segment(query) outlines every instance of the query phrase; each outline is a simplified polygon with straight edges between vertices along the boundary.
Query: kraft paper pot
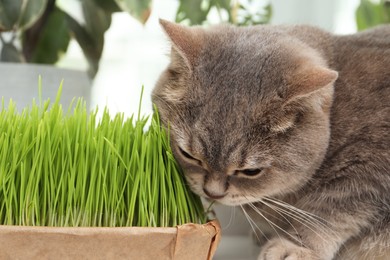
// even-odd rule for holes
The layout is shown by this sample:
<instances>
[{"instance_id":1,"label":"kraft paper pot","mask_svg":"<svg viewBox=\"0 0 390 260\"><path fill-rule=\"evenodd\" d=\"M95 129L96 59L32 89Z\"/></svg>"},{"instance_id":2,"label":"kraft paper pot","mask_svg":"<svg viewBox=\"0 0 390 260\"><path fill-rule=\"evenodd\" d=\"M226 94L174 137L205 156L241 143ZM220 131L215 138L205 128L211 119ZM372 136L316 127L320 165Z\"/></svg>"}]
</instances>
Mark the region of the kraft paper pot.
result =
<instances>
[{"instance_id":1,"label":"kraft paper pot","mask_svg":"<svg viewBox=\"0 0 390 260\"><path fill-rule=\"evenodd\" d=\"M0 226L0 259L98 259L151 259L155 260L170 259L202 259L212 259L220 240L221 230L218 221L214 220L202 225L191 223L168 228L130 227L40 227L18 226Z\"/></svg>"}]
</instances>

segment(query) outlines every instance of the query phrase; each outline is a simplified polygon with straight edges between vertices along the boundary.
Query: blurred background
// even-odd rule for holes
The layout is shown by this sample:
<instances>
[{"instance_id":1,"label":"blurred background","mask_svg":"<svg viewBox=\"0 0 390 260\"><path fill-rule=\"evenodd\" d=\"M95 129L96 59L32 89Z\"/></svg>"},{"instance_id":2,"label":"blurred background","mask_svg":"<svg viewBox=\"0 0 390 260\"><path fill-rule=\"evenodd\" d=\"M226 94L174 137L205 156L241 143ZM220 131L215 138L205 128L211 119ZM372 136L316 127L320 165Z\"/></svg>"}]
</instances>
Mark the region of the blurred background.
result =
<instances>
[{"instance_id":1,"label":"blurred background","mask_svg":"<svg viewBox=\"0 0 390 260\"><path fill-rule=\"evenodd\" d=\"M18 90L15 95L29 93L37 88L37 73L43 74L43 88L58 87L62 75L65 75L64 92L72 88L71 96L80 85L89 85L81 94L88 98L90 107L107 105L112 113L123 112L127 115L137 112L141 86L145 87L144 100L142 104L144 114L151 113L150 93L159 75L168 62L169 44L158 23L158 17L188 25L199 24L209 25L224 22L234 23L240 26L255 24L308 23L339 34L349 34L382 23L390 22L389 0L330 0L326 1L314 0L153 0L18 0L18 1L0 1L0 71L2 71L0 85L1 96L9 97L6 91L16 87L15 80L21 84L28 84L29 91ZM55 72L48 67L26 68L13 74L14 67L4 66L5 62L39 64L54 64L56 68L61 68L87 72L80 79L73 80L68 71L54 78Z\"/></svg>"},{"instance_id":2,"label":"blurred background","mask_svg":"<svg viewBox=\"0 0 390 260\"><path fill-rule=\"evenodd\" d=\"M38 95L38 75L42 75L43 96L54 97L61 80L64 79L63 92L64 103L69 103L73 96L84 96L91 108L107 106L112 114L123 112L127 116L137 113L141 89L144 85L144 96L142 104L142 114L150 114L152 106L150 99L150 94L158 77L169 61L170 44L159 26L158 19L160 18L188 25L202 24L206 26L219 23L231 23L240 26L259 24L298 24L303 23L315 25L337 34L350 34L383 23L390 23L390 0L288 0L95 0L10 0L0 2L0 96L15 99L19 107L30 104L32 98ZM225 234L215 259L255 259L258 249L253 245L248 222L237 210L217 206L216 210Z\"/></svg>"}]
</instances>

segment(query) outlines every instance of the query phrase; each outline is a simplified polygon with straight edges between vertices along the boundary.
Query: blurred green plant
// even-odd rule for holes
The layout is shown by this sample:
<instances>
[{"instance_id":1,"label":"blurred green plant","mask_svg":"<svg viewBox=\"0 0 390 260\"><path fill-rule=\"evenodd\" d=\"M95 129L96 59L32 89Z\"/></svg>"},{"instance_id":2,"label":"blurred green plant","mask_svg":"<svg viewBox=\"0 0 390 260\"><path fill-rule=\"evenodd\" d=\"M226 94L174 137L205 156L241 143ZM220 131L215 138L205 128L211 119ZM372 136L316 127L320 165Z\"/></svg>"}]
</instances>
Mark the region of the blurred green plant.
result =
<instances>
[{"instance_id":1,"label":"blurred green plant","mask_svg":"<svg viewBox=\"0 0 390 260\"><path fill-rule=\"evenodd\" d=\"M81 5L82 15L82 22L76 19L69 13L61 8L57 0L0 0L0 38L2 45L0 56L0 61L9 62L19 62L55 64L67 50L70 41L73 37L80 46L89 64L89 75L93 78L97 73L104 45L104 34L111 25L112 13L126 11L144 25L148 19L152 9L152 0L82 0L74 1ZM179 5L176 18L176 22L186 22L190 24L200 24L206 21L211 9L219 12L221 22L229 22L240 25L267 23L271 15L271 6L267 5L263 10L250 12L248 5L256 1L248 0L244 1L234 0L179 0ZM227 19L222 18L222 13L227 13Z\"/></svg>"},{"instance_id":2,"label":"blurred green plant","mask_svg":"<svg viewBox=\"0 0 390 260\"><path fill-rule=\"evenodd\" d=\"M359 31L381 24L390 23L390 0L371 1L373 0L361 0L356 12L356 17L357 27Z\"/></svg>"},{"instance_id":3,"label":"blurred green plant","mask_svg":"<svg viewBox=\"0 0 390 260\"><path fill-rule=\"evenodd\" d=\"M211 11L217 11L221 22L227 22L241 26L261 24L269 23L272 13L272 7L269 1L265 6L258 6L263 1L249 0L244 1L234 0L197 0L187 1L181 0L176 16L176 22L180 23L184 21L191 25L201 24L207 20L207 18ZM227 15L227 19L223 19L223 14Z\"/></svg>"},{"instance_id":4,"label":"blurred green plant","mask_svg":"<svg viewBox=\"0 0 390 260\"><path fill-rule=\"evenodd\" d=\"M58 61L62 54L66 52L70 41L72 37L76 39L82 50L89 64L89 76L94 77L97 72L104 45L104 34L110 26L112 14L116 12L127 11L142 23L146 22L149 16L151 8L151 0L84 0L74 1L81 5L82 15L82 22L78 21L69 13L59 7L58 1L54 0L0 0L0 39L3 45L0 56L0 61L54 64ZM5 35L6 33L10 36L8 41Z\"/></svg>"}]
</instances>

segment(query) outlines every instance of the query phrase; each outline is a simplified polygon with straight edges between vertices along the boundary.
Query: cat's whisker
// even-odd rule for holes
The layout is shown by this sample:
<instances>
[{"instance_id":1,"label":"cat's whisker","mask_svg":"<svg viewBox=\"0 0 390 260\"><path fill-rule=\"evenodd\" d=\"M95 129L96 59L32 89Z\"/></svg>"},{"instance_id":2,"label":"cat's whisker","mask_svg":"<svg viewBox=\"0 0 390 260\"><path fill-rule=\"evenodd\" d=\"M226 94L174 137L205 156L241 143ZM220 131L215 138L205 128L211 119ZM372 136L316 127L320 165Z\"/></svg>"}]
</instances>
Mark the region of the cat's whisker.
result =
<instances>
[{"instance_id":1,"label":"cat's whisker","mask_svg":"<svg viewBox=\"0 0 390 260\"><path fill-rule=\"evenodd\" d=\"M270 203L274 203L275 207L277 204L278 206L286 209L287 210L292 211L295 213L300 215L300 216L308 221L312 221L316 223L320 224L325 227L328 228L332 226L332 224L318 216L315 215L309 212L303 210L299 208L293 206L283 201L267 197L265 197L264 200L266 200L270 202Z\"/></svg>"},{"instance_id":2,"label":"cat's whisker","mask_svg":"<svg viewBox=\"0 0 390 260\"><path fill-rule=\"evenodd\" d=\"M332 227L333 225L327 221L311 213L305 211L301 209L295 207L289 204L279 200L267 197L262 200L266 200L270 202L275 204L274 207L279 206L278 209L283 210L284 214L288 214L289 216L302 224L306 223L311 225L312 227L317 229L329 238L339 237ZM320 235L311 228L310 229L318 235ZM306 224L305 226L309 228ZM285 208L286 210L281 209Z\"/></svg>"},{"instance_id":3,"label":"cat's whisker","mask_svg":"<svg viewBox=\"0 0 390 260\"><path fill-rule=\"evenodd\" d=\"M293 206L285 202L275 199L267 197L263 199L266 200L270 202L275 204L275 206L277 205L280 207L284 208L297 214L309 222L310 220L312 223L316 223L322 226L327 229L332 229L333 224L322 218L309 212L303 210L299 208Z\"/></svg>"},{"instance_id":4,"label":"cat's whisker","mask_svg":"<svg viewBox=\"0 0 390 260\"><path fill-rule=\"evenodd\" d=\"M256 223L250 216L246 211L244 207L241 204L240 206L244 215L247 219L254 233L258 240L259 241L261 240L258 235L256 230L258 230L265 238L268 242L269 239L265 234L258 226Z\"/></svg>"},{"instance_id":5,"label":"cat's whisker","mask_svg":"<svg viewBox=\"0 0 390 260\"><path fill-rule=\"evenodd\" d=\"M279 236L278 232L274 229L273 225L269 223L269 219L264 216L264 214L268 214L272 216L271 217L277 220L282 222L284 220L282 220L278 217L273 215L269 212L260 212L253 203L252 204L248 198L249 197L255 198L258 199L256 197L249 195L244 195L245 199L248 200L248 203L246 204L250 205L251 208L254 209L255 212L263 217L274 230L277 235L278 233L278 237ZM282 214L274 210L278 215L279 215L292 226L295 231L296 231L295 227L288 221L286 217ZM262 203L264 204L262 200L258 201Z\"/></svg>"},{"instance_id":6,"label":"cat's whisker","mask_svg":"<svg viewBox=\"0 0 390 260\"><path fill-rule=\"evenodd\" d=\"M301 241L297 238L292 235L278 225L273 222L264 216L264 215L256 206L249 202L247 205L248 205L258 214L267 221L267 222L275 232L281 241L283 241L282 237L280 235L277 231L276 229L278 229L284 233L289 237L301 244Z\"/></svg>"},{"instance_id":7,"label":"cat's whisker","mask_svg":"<svg viewBox=\"0 0 390 260\"><path fill-rule=\"evenodd\" d=\"M328 224L326 225L332 226L332 224L326 220L316 215L293 206L292 205L280 200L273 198L268 197L264 197L263 200L267 200L272 203L274 203L278 205L287 209L293 210L294 212L298 212L307 217L314 220L314 221L318 221L322 223L322 222Z\"/></svg>"},{"instance_id":8,"label":"cat's whisker","mask_svg":"<svg viewBox=\"0 0 390 260\"><path fill-rule=\"evenodd\" d=\"M285 215L296 221L302 225L306 227L318 236L324 241L328 241L328 239L332 237L326 228L320 225L322 223L317 223L310 220L306 219L298 214L294 214L295 212L288 211L281 208L277 206L269 204L269 203L262 201L262 203L282 215ZM286 220L293 228L298 235L299 233L289 220L287 220L287 217Z\"/></svg>"},{"instance_id":9,"label":"cat's whisker","mask_svg":"<svg viewBox=\"0 0 390 260\"><path fill-rule=\"evenodd\" d=\"M266 220L266 221L274 231L277 235L281 241L283 241L281 237L275 228L276 227L281 230L283 231L283 229L281 228L273 222L271 221L260 212L250 201L247 205L249 205L252 209L253 210L264 219Z\"/></svg>"},{"instance_id":10,"label":"cat's whisker","mask_svg":"<svg viewBox=\"0 0 390 260\"><path fill-rule=\"evenodd\" d=\"M282 213L278 211L278 208L274 209L276 208L270 207L270 205L262 200L260 200L261 203L269 207L270 208L283 218L283 220L287 222L293 229L296 234L300 234L299 233L295 227L291 222L292 221L289 221L287 217L285 217ZM300 243L302 247L303 245L302 241L301 240Z\"/></svg>"},{"instance_id":11,"label":"cat's whisker","mask_svg":"<svg viewBox=\"0 0 390 260\"><path fill-rule=\"evenodd\" d=\"M259 202L270 208L281 216L292 228L298 234L296 229L288 219L290 218L296 221L307 228L320 237L323 241L327 241L331 238L333 238L337 236L329 226L331 225L326 225L327 221L323 220L319 217L307 212L292 206L291 205L279 200L266 197L259 201ZM265 218L263 211L262 213L263 217ZM273 202L275 204L269 204Z\"/></svg>"},{"instance_id":12,"label":"cat's whisker","mask_svg":"<svg viewBox=\"0 0 390 260\"><path fill-rule=\"evenodd\" d=\"M235 207L230 207L230 216L228 224L224 227L223 226L222 230L226 230L227 229L233 224L235 217Z\"/></svg>"},{"instance_id":13,"label":"cat's whisker","mask_svg":"<svg viewBox=\"0 0 390 260\"><path fill-rule=\"evenodd\" d=\"M309 221L301 217L301 220L288 211L280 208L278 206L272 205L262 200L258 201L266 206L267 206L283 217L283 218L292 228L298 236L298 237L296 237L293 235L289 233L277 225L264 216L264 213L260 212L260 210L252 203L248 203L249 206L258 214L263 217L274 230L277 235L281 238L279 234L275 228L274 227L282 231L302 246L305 247L305 243L300 239L299 238L299 233L292 223L289 221L287 217L289 217L295 220L312 231L316 234L325 242L329 241L314 229L316 228L320 229L321 233L323 233L328 236L327 231L327 230L322 227L317 225L312 221L309 223L314 227L312 227L305 223L305 221ZM331 237L329 234L329 238Z\"/></svg>"},{"instance_id":14,"label":"cat's whisker","mask_svg":"<svg viewBox=\"0 0 390 260\"><path fill-rule=\"evenodd\" d=\"M298 211L294 208L291 208L285 209L280 205L274 205L262 200L262 203L272 209L277 211L290 216L301 223L303 221L314 226L320 225L322 227L326 227L324 224L319 221L316 221L307 217L308 216L302 213L303 212Z\"/></svg>"},{"instance_id":15,"label":"cat's whisker","mask_svg":"<svg viewBox=\"0 0 390 260\"><path fill-rule=\"evenodd\" d=\"M286 221L286 219L283 215L276 211L273 211L277 213L277 216L271 213L272 212L265 211L261 213L268 215L274 219L275 219L280 222Z\"/></svg>"}]
</instances>

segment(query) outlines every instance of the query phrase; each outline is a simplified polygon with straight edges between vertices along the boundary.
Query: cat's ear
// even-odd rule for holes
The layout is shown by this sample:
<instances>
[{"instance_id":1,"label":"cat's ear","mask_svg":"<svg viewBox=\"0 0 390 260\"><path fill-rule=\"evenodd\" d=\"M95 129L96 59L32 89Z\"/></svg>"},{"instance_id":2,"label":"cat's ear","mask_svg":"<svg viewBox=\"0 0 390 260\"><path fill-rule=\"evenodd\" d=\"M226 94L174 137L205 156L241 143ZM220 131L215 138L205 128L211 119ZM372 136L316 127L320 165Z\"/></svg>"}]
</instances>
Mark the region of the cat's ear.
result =
<instances>
[{"instance_id":1,"label":"cat's ear","mask_svg":"<svg viewBox=\"0 0 390 260\"><path fill-rule=\"evenodd\" d=\"M174 48L184 60L189 68L191 69L195 66L203 45L204 39L204 32L201 28L193 27L189 27L177 24L161 19L159 19L161 25L172 42Z\"/></svg>"},{"instance_id":2,"label":"cat's ear","mask_svg":"<svg viewBox=\"0 0 390 260\"><path fill-rule=\"evenodd\" d=\"M310 94L334 83L338 77L338 73L335 71L319 65L313 65L309 66L305 66L298 69L291 79L290 85L287 96L287 99L293 99L302 97L310 95Z\"/></svg>"}]
</instances>

